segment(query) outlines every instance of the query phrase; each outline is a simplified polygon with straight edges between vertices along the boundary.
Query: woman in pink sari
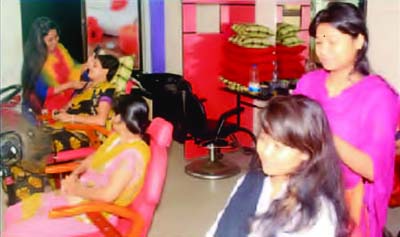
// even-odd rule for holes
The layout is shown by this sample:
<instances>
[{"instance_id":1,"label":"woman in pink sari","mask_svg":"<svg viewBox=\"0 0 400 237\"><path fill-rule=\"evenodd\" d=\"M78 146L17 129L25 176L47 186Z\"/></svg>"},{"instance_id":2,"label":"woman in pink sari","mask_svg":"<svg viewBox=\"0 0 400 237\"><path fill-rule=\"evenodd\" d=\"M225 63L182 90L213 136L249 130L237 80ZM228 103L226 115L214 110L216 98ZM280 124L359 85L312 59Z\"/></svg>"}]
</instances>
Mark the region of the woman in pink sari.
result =
<instances>
[{"instance_id":1,"label":"woman in pink sari","mask_svg":"<svg viewBox=\"0 0 400 237\"><path fill-rule=\"evenodd\" d=\"M116 116L113 121L113 127L115 131L93 155L87 158L68 176L61 183L61 190L54 192L35 194L15 205L8 208L5 214L5 227L1 236L8 237L38 236L42 237L51 236L84 236L88 233L96 232L97 228L84 216L53 219L49 219L48 212L55 207L75 204L89 200L95 200L114 203L121 206L126 206L132 202L140 190L144 182L145 172L150 156L150 150L145 141L145 132L149 123L148 116L148 108L146 102L140 97L125 96L119 100L118 104L115 108ZM117 217L109 216L110 223L115 224Z\"/></svg>"},{"instance_id":2,"label":"woman in pink sari","mask_svg":"<svg viewBox=\"0 0 400 237\"><path fill-rule=\"evenodd\" d=\"M309 33L316 41L316 53L321 63L324 68L306 74L301 78L294 93L306 95L318 101L324 109L328 117L334 136L334 141L342 162L346 192L346 199L350 213L355 225L353 236L374 237L381 237L386 223L387 206L393 183L395 134L398 112L398 95L380 76L371 74L366 55L368 44L368 35L364 17L353 4L335 2L329 4L327 8L319 12L310 24Z\"/></svg>"}]
</instances>

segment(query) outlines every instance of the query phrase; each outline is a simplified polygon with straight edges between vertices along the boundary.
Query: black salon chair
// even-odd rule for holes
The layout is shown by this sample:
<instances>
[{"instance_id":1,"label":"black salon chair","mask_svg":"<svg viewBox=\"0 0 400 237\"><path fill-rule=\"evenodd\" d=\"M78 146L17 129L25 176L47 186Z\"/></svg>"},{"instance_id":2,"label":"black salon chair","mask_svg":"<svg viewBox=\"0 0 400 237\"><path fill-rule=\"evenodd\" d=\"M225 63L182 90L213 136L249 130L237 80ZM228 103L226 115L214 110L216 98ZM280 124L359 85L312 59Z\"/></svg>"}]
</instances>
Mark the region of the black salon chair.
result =
<instances>
[{"instance_id":1,"label":"black salon chair","mask_svg":"<svg viewBox=\"0 0 400 237\"><path fill-rule=\"evenodd\" d=\"M172 123L174 127L173 136L174 140L182 143L189 139L194 140L195 144L209 149L209 158L196 160L185 167L186 173L196 177L208 179L218 179L232 176L240 172L240 168L231 162L222 159L221 149L226 148L235 148L241 145L235 134L239 132L248 134L255 145L255 137L248 129L241 127L236 123L230 123L226 120L233 116L238 116L243 110L243 108L232 109L222 114L218 120L212 120L207 118L206 112L203 103L192 91L191 84L180 75L169 73L152 73L148 74L136 74L134 76L140 83L144 89L152 94L153 113L153 117L161 117ZM254 147L250 150L254 151Z\"/></svg>"},{"instance_id":2,"label":"black salon chair","mask_svg":"<svg viewBox=\"0 0 400 237\"><path fill-rule=\"evenodd\" d=\"M229 110L220 115L219 119L217 120L208 119L206 113L203 103L194 93L187 93L185 96L185 120L186 129L189 139L193 139L196 144L209 149L209 156L205 159L198 159L193 161L185 167L185 172L190 175L198 178L211 179L220 179L230 177L239 173L240 169L235 163L222 159L221 149L226 148L233 148L239 146L235 134L239 132L247 133L252 139L255 145L255 136L248 130L237 125L237 124L228 122L227 119L233 116L238 116L244 110L242 107Z\"/></svg>"},{"instance_id":3,"label":"black salon chair","mask_svg":"<svg viewBox=\"0 0 400 237\"><path fill-rule=\"evenodd\" d=\"M138 74L134 75L144 89L151 93L152 103L153 117L161 117L172 123L174 127L173 136L174 140L183 143L187 138L184 126L184 96L189 93L192 93L191 85L188 81L184 80L182 76L180 75L169 73L148 73L144 74Z\"/></svg>"}]
</instances>

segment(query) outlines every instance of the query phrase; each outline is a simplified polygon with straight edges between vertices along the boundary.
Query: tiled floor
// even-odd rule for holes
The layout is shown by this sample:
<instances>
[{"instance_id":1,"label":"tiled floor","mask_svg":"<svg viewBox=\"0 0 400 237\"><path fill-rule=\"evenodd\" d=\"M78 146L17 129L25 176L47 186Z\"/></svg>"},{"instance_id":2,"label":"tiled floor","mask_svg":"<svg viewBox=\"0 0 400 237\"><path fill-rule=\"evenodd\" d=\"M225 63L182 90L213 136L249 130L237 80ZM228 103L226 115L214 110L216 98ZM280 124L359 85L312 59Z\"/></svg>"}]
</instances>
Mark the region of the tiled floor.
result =
<instances>
[{"instance_id":1,"label":"tiled floor","mask_svg":"<svg viewBox=\"0 0 400 237\"><path fill-rule=\"evenodd\" d=\"M226 200L235 182L240 175L231 178L219 180L207 180L197 179L187 175L184 171L184 167L188 162L183 159L183 146L175 142L170 151L168 172L162 200L156 212L151 230L148 237L202 237L211 225L220 209L224 206ZM400 208L389 209L387 228L394 233L400 232ZM226 154L224 159L229 159L238 163L242 168L246 167L250 157L237 153Z\"/></svg>"}]
</instances>

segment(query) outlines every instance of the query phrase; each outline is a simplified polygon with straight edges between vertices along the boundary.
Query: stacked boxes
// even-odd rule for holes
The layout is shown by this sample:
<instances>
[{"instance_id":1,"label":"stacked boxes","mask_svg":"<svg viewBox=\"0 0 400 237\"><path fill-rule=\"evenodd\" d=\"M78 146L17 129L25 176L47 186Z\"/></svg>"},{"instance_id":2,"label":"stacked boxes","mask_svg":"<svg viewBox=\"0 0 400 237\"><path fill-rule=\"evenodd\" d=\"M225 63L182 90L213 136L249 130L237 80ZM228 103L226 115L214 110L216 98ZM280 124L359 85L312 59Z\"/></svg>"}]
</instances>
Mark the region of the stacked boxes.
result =
<instances>
[{"instance_id":1,"label":"stacked boxes","mask_svg":"<svg viewBox=\"0 0 400 237\"><path fill-rule=\"evenodd\" d=\"M226 79L240 84L244 86L248 85L250 75L248 75L253 64L257 65L260 82L267 81L271 81L274 69L274 62L276 59L275 52L275 48L273 45L273 31L267 27L255 24L235 24L231 27L234 33L225 43L224 48L224 57L222 63L222 69L221 76Z\"/></svg>"},{"instance_id":2,"label":"stacked boxes","mask_svg":"<svg viewBox=\"0 0 400 237\"><path fill-rule=\"evenodd\" d=\"M277 77L280 79L298 79L304 74L305 70L305 58L301 54L307 47L302 43L304 43L297 35L299 28L293 25L285 23L278 23L277 29L276 40L277 71Z\"/></svg>"}]
</instances>

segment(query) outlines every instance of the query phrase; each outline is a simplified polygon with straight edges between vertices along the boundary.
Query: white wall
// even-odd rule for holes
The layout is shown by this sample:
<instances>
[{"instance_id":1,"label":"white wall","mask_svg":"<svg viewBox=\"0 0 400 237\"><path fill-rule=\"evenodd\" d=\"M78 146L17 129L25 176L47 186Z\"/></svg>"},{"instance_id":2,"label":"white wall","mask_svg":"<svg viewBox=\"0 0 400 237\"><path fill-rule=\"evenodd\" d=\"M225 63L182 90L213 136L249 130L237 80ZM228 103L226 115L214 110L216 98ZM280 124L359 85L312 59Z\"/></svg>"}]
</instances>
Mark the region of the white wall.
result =
<instances>
[{"instance_id":1,"label":"white wall","mask_svg":"<svg viewBox=\"0 0 400 237\"><path fill-rule=\"evenodd\" d=\"M368 0L367 5L368 10L367 13L367 22L369 30L370 40L370 45L368 54L372 68L375 72L381 75L400 92L400 0Z\"/></svg>"},{"instance_id":2,"label":"white wall","mask_svg":"<svg viewBox=\"0 0 400 237\"><path fill-rule=\"evenodd\" d=\"M277 16L276 8L277 2L276 0L271 0L267 1L263 0L256 0L255 18L255 22L258 24L264 25L268 27L274 31L276 30ZM253 112L253 130L254 134L258 134L261 128L261 124L259 121L259 115L260 109L254 107ZM258 106L263 107L266 103L266 101L262 101L256 100L253 103ZM273 9L272 11L270 10Z\"/></svg>"},{"instance_id":3,"label":"white wall","mask_svg":"<svg viewBox=\"0 0 400 237\"><path fill-rule=\"evenodd\" d=\"M1 33L0 46L0 86L3 87L13 84L19 84L23 58L22 31L19 1L15 0L0 0L0 7L1 11L0 20L1 24L0 29Z\"/></svg>"},{"instance_id":4,"label":"white wall","mask_svg":"<svg viewBox=\"0 0 400 237\"><path fill-rule=\"evenodd\" d=\"M151 0L145 0L141 2L141 8L142 18L141 16L142 23L141 21L142 29L142 38L141 36L142 44L142 58L143 66L142 64L143 72L150 72L152 71L151 58L151 44L150 40L146 40L151 38L150 25L150 16L149 1Z\"/></svg>"},{"instance_id":5,"label":"white wall","mask_svg":"<svg viewBox=\"0 0 400 237\"><path fill-rule=\"evenodd\" d=\"M166 64L165 68L167 72L174 73L182 75L183 71L182 52L182 19L181 0L164 0L165 16L165 56Z\"/></svg>"}]
</instances>

